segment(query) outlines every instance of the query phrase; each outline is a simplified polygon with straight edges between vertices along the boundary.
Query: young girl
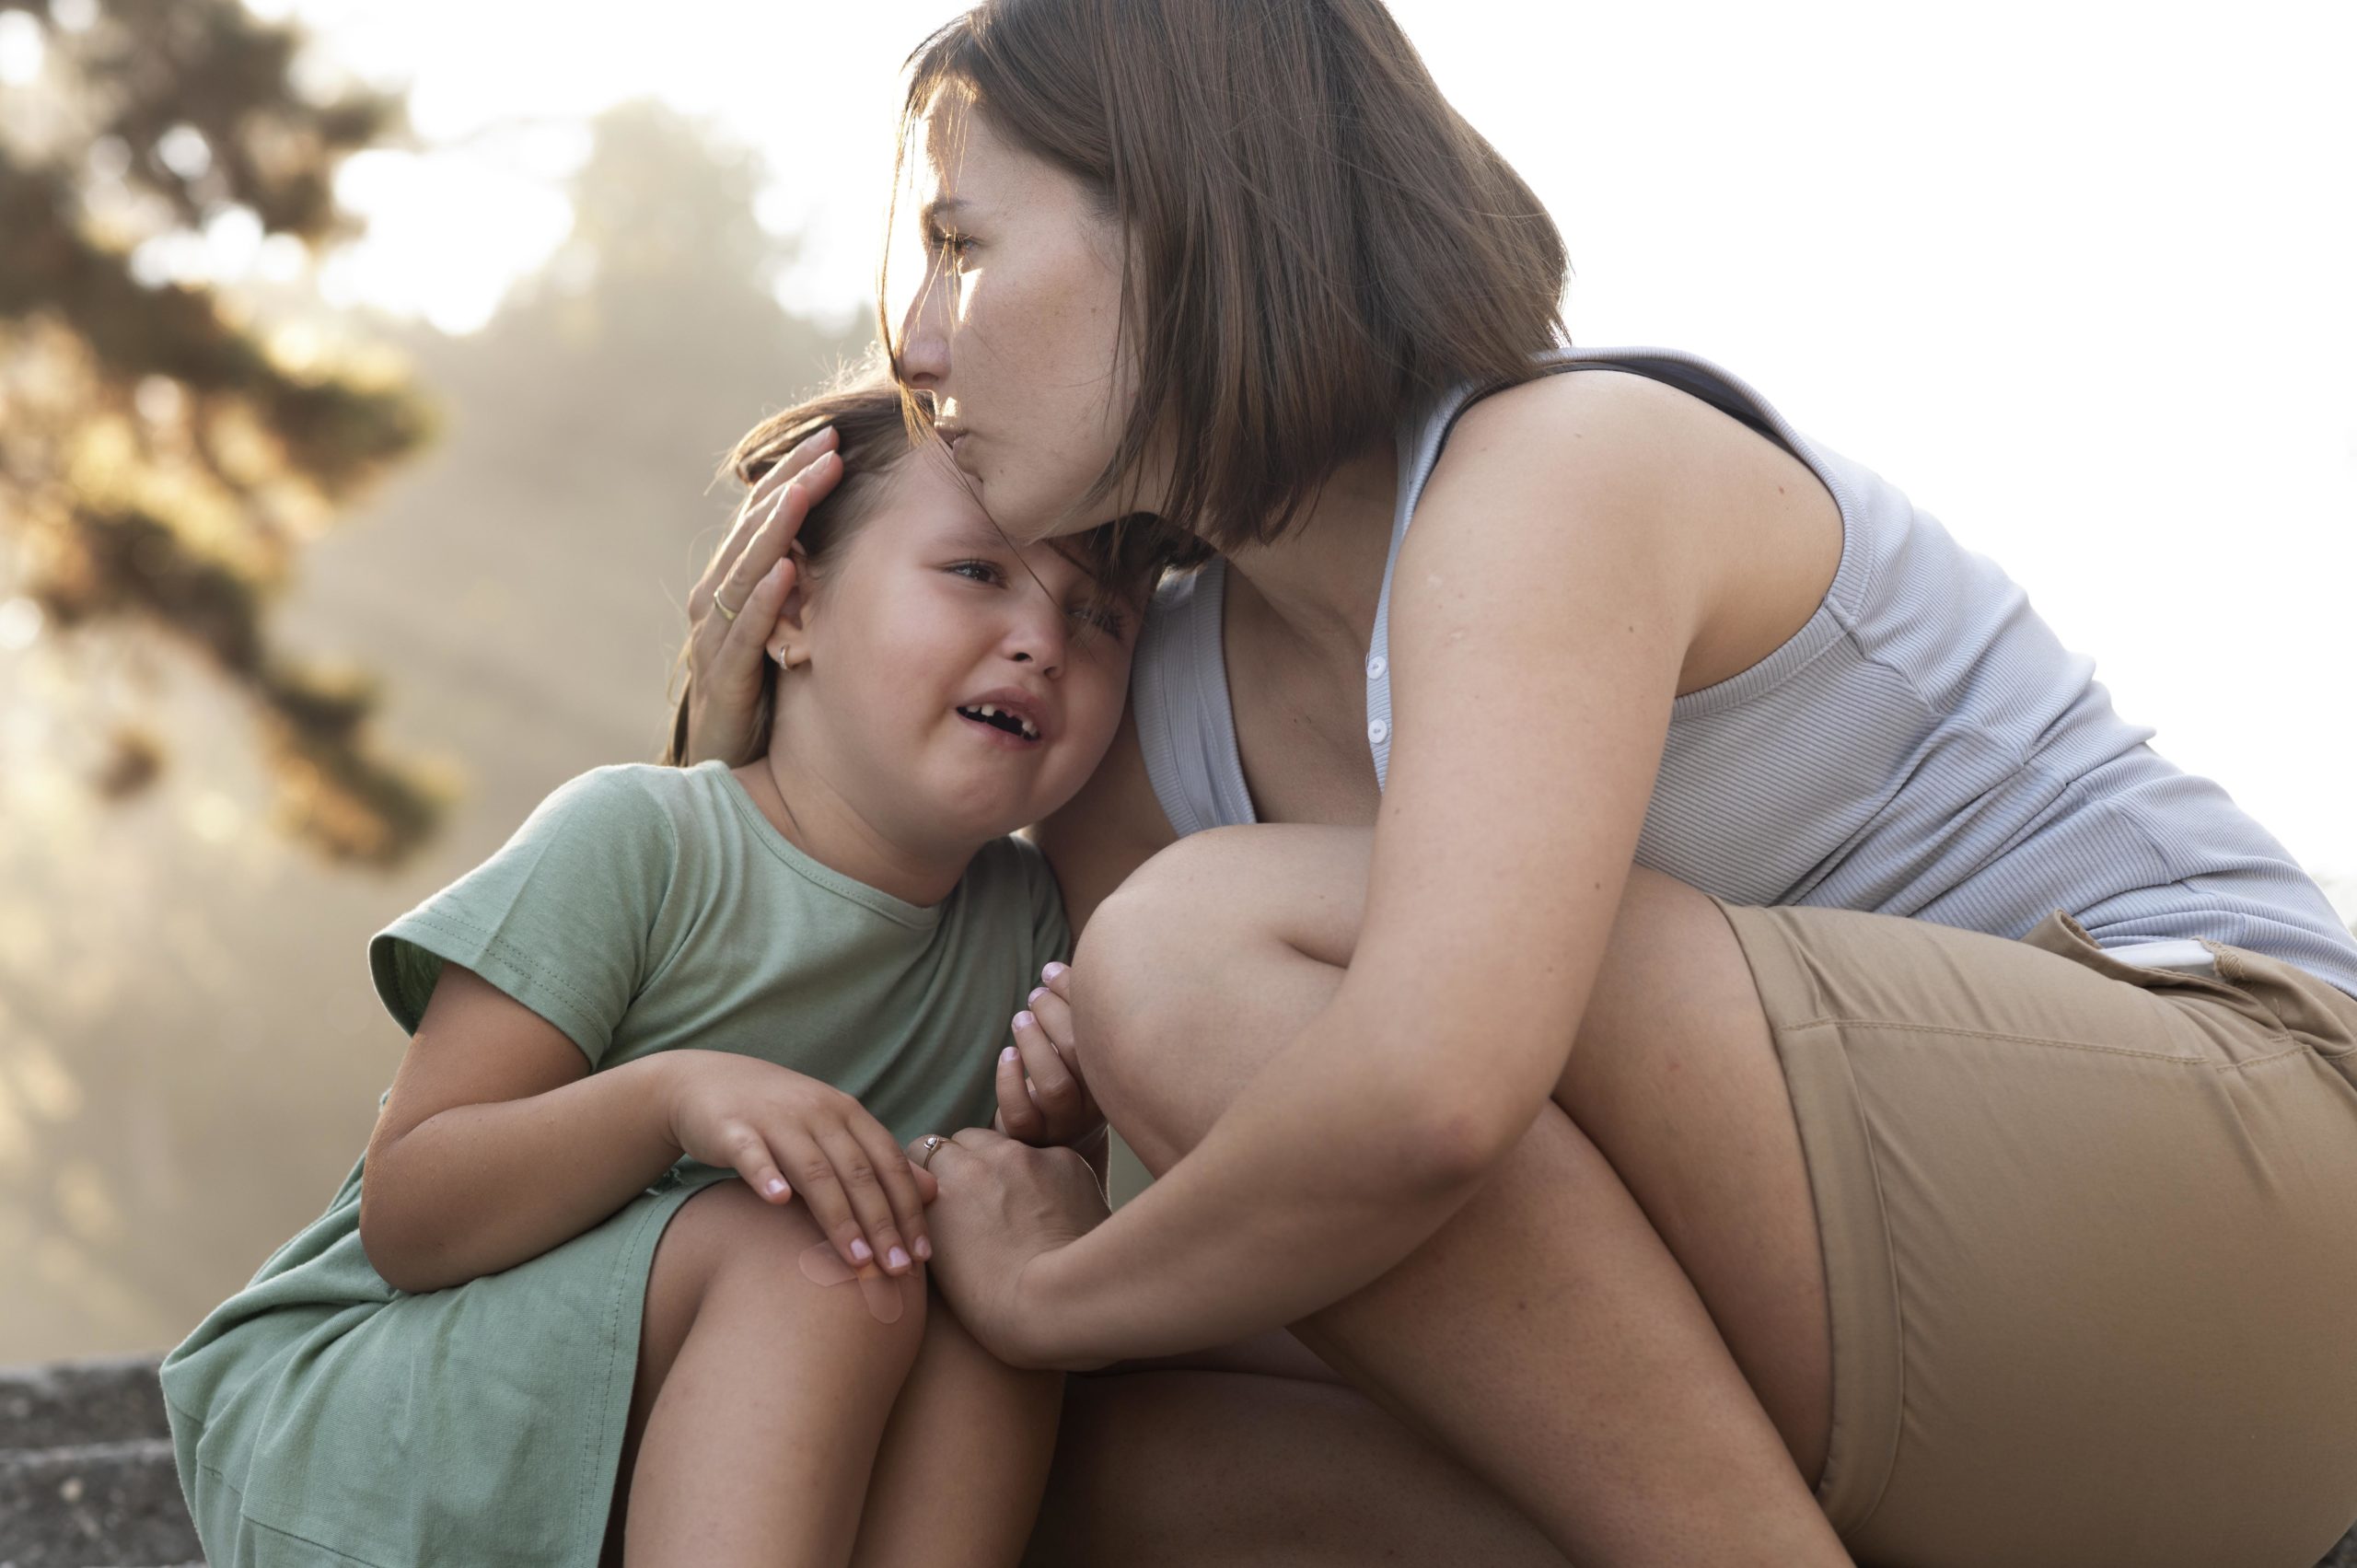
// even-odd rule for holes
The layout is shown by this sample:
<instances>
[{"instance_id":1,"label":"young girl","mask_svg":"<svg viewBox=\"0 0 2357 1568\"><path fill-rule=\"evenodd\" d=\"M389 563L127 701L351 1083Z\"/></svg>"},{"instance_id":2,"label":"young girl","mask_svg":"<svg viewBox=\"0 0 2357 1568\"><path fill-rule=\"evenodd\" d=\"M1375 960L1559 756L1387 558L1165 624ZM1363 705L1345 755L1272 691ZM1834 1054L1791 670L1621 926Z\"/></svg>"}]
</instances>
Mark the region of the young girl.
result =
<instances>
[{"instance_id":1,"label":"young girl","mask_svg":"<svg viewBox=\"0 0 2357 1568\"><path fill-rule=\"evenodd\" d=\"M1028 1537L1053 1442L1059 1379L992 1360L927 1294L924 1205L936 1189L903 1144L991 1119L1039 1126L1021 1057L994 1063L993 1042L1069 935L1044 862L1009 831L1062 806L1097 765L1121 714L1132 630L1160 547L1142 532L1016 549L993 528L936 447L910 447L893 392L868 385L802 405L749 434L732 460L772 518L807 511L793 554L766 586L765 752L747 766L603 766L560 786L493 857L376 935L368 955L379 996L412 1037L367 1149L325 1211L165 1360L162 1374L184 1492L214 1568L303 1562L519 1564L668 1563L1013 1563ZM1062 1135L1095 1121L1084 1091L1033 1063Z\"/></svg>"}]
</instances>

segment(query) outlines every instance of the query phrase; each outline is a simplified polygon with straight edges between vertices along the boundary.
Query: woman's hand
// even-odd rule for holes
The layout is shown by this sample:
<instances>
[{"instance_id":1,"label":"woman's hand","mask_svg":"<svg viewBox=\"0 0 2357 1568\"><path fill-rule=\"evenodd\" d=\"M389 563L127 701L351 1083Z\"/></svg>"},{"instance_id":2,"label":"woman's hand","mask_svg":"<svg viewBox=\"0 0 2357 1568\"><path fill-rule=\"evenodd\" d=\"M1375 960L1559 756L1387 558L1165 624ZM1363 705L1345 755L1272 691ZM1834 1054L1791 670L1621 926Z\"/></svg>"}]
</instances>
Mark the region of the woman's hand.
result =
<instances>
[{"instance_id":1,"label":"woman's hand","mask_svg":"<svg viewBox=\"0 0 2357 1568\"><path fill-rule=\"evenodd\" d=\"M933 1254L924 1208L938 1189L932 1175L911 1163L889 1132L850 1094L764 1060L721 1051L673 1051L667 1115L671 1141L689 1156L712 1167L735 1169L765 1201L783 1205L797 1191L842 1259L854 1268L875 1261L889 1274L901 1275Z\"/></svg>"},{"instance_id":2,"label":"woman's hand","mask_svg":"<svg viewBox=\"0 0 2357 1568\"><path fill-rule=\"evenodd\" d=\"M927 1217L939 1242L930 1274L960 1322L990 1353L1011 1366L1085 1371L1106 1363L1074 1361L1061 1354L1051 1303L1029 1299L1022 1289L1024 1272L1038 1257L1065 1246L1104 1220L1109 1211L1094 1174L1077 1153L1066 1148L1034 1149L990 1130L970 1127L937 1146L923 1167L938 1180L938 1194Z\"/></svg>"},{"instance_id":3,"label":"woman's hand","mask_svg":"<svg viewBox=\"0 0 2357 1568\"><path fill-rule=\"evenodd\" d=\"M1031 1145L1073 1144L1091 1137L1104 1126L1104 1118L1084 1082L1069 1000L1069 966L1052 962L1042 970L1043 984L1028 995L1029 1008L1016 1015L1013 1023L1015 1044L1001 1055L996 1076L998 1105L993 1129Z\"/></svg>"},{"instance_id":4,"label":"woman's hand","mask_svg":"<svg viewBox=\"0 0 2357 1568\"><path fill-rule=\"evenodd\" d=\"M691 639L686 763L719 759L736 766L751 760L755 709L761 693L765 645L794 579L795 567L786 553L810 507L832 489L843 471L833 430L828 427L804 439L751 488L722 545L690 596Z\"/></svg>"}]
</instances>

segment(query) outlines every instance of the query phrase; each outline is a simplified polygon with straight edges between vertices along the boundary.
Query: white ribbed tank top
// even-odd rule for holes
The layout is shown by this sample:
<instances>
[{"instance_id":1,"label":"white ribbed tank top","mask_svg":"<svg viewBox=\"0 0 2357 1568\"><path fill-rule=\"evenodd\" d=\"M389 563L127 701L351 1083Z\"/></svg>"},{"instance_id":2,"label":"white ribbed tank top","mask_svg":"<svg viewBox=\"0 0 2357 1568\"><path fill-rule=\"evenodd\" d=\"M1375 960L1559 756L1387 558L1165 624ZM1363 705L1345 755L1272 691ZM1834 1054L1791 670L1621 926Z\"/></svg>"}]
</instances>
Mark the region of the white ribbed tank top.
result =
<instances>
[{"instance_id":1,"label":"white ribbed tank top","mask_svg":"<svg viewBox=\"0 0 2357 1568\"><path fill-rule=\"evenodd\" d=\"M2275 956L2357 995L2357 944L2309 876L2213 782L2180 772L2145 744L2154 732L2119 718L2087 658L2065 650L2002 570L1959 547L1936 520L1873 472L1806 440L1746 384L1704 360L1675 350L1563 349L1547 356L1553 370L1599 366L1643 374L1701 399L1785 447L1813 470L1840 506L1845 539L1833 583L1812 619L1768 657L1727 680L1678 698L1635 860L1735 903L1818 905L1893 913L2018 938L2055 909L2073 914L2099 943L2131 960L2169 967L2205 965L2204 939ZM1255 820L1238 756L1221 642L1224 561L1162 584L1136 648L1131 691L1149 778L1177 833ZM1415 506L1454 420L1478 393L1468 386L1412 419L1400 434L1399 499L1366 674L1366 731L1378 785L1385 780L1392 736L1387 632L1393 570Z\"/></svg>"}]
</instances>

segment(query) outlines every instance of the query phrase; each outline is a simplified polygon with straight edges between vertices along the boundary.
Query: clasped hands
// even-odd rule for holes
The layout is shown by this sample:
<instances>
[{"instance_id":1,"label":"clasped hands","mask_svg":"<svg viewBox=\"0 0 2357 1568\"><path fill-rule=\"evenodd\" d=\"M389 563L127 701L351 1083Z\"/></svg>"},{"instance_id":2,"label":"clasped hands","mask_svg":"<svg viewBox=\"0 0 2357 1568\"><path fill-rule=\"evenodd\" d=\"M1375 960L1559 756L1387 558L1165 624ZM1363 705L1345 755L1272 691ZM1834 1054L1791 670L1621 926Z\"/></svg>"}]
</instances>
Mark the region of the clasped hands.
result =
<instances>
[{"instance_id":1,"label":"clasped hands","mask_svg":"<svg viewBox=\"0 0 2357 1568\"><path fill-rule=\"evenodd\" d=\"M1037 1262L1102 1222L1109 1211L1097 1176L1074 1144L1101 1139L1105 1123L1083 1077L1072 1021L1069 967L1051 963L1014 1024L1015 1043L1001 1053L996 1078L998 1109L991 1128L962 1129L924 1157L922 1139L909 1146L911 1160L923 1160L937 1189L925 1215L935 1245L930 1275L963 1326L992 1353L1011 1365L1076 1370L1097 1364L1070 1357L1060 1345L1055 1301L1039 1292Z\"/></svg>"}]
</instances>

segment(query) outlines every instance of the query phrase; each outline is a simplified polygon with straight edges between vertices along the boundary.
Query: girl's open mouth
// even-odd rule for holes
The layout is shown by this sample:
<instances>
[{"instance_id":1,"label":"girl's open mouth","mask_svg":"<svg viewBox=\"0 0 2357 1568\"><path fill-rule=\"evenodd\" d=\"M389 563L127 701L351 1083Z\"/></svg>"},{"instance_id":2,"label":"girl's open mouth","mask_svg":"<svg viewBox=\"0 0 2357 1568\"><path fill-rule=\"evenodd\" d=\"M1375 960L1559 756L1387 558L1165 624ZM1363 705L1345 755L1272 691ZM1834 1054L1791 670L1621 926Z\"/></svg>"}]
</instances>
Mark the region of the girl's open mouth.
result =
<instances>
[{"instance_id":1,"label":"girl's open mouth","mask_svg":"<svg viewBox=\"0 0 2357 1568\"><path fill-rule=\"evenodd\" d=\"M976 707L960 706L956 710L960 717L975 725L1006 737L1008 742L1019 746L1036 745L1039 738L1039 730L1029 720L992 704L983 704Z\"/></svg>"}]
</instances>

